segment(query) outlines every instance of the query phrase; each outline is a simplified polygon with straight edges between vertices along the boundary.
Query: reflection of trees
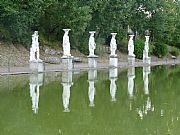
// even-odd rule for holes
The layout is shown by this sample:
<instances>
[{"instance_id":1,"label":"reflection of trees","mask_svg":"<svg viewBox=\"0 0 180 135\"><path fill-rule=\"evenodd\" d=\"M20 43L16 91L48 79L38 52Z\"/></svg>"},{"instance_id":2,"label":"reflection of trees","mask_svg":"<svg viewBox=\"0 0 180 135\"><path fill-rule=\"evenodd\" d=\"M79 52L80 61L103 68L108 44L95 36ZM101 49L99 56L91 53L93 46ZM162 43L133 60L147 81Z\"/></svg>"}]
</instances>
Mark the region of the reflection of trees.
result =
<instances>
[{"instance_id":1,"label":"reflection of trees","mask_svg":"<svg viewBox=\"0 0 180 135\"><path fill-rule=\"evenodd\" d=\"M88 133L91 134L101 134L105 135L114 134L134 134L132 135L141 134L145 135L148 134L171 134L176 135L180 134L179 125L180 108L179 107L180 101L179 94L180 96L179 86L180 82L179 75L179 68L170 68L170 70L160 71L162 69L152 69L149 78L149 96L151 100L151 103L154 107L154 112L149 111L148 114L143 120L139 119L137 114L136 109L146 103L148 96L144 95L143 89L144 85L142 79L142 69L138 68L136 71L135 88L136 88L135 97L132 101L132 111L129 111L129 99L127 93L127 72L120 72L119 77L116 82L117 86L116 98L118 102L114 103L110 102L109 86L110 84L109 80L100 80L96 82L96 105L93 109L89 107L89 101L87 93L88 88L87 73L78 76L74 75L76 79L73 86L71 88L71 113L67 114L62 112L63 106L59 101L63 91L59 81L54 81L45 85L46 86L41 87L41 103L40 101L41 108L37 117L32 114L29 98L29 85L16 87L12 92L8 91L0 91L0 114L1 118L0 125L1 125L0 129L2 134L7 134L7 128L8 130L8 134L19 133L26 134L27 132L37 134L56 134L59 132L66 134L83 135ZM160 116L163 109L163 117ZM25 130L21 130L25 127L29 127ZM171 89L169 88L169 84L171 84ZM13 125L19 125L17 127Z\"/></svg>"}]
</instances>

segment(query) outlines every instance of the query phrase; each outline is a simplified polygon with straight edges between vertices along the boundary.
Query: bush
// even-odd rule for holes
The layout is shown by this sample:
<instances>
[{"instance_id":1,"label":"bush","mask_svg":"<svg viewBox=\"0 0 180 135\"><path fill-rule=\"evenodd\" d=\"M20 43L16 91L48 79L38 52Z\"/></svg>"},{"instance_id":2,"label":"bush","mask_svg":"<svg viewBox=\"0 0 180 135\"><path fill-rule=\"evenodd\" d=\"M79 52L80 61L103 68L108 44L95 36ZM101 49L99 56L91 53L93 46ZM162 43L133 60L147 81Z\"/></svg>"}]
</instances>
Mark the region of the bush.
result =
<instances>
[{"instance_id":1,"label":"bush","mask_svg":"<svg viewBox=\"0 0 180 135\"><path fill-rule=\"evenodd\" d=\"M120 40L118 46L117 44L117 49L121 51L122 52L127 53L128 51L128 40L126 38L122 38L124 39Z\"/></svg>"},{"instance_id":2,"label":"bush","mask_svg":"<svg viewBox=\"0 0 180 135\"><path fill-rule=\"evenodd\" d=\"M89 53L88 42L82 41L82 42L78 44L77 49L82 53L86 55L90 54Z\"/></svg>"},{"instance_id":3,"label":"bush","mask_svg":"<svg viewBox=\"0 0 180 135\"><path fill-rule=\"evenodd\" d=\"M135 41L134 52L136 56L136 58L141 59L143 58L144 42L144 40L140 39L136 39Z\"/></svg>"},{"instance_id":4,"label":"bush","mask_svg":"<svg viewBox=\"0 0 180 135\"><path fill-rule=\"evenodd\" d=\"M155 46L153 50L153 54L156 56L161 58L162 57L166 56L168 52L168 49L166 44L162 43L155 43Z\"/></svg>"},{"instance_id":5,"label":"bush","mask_svg":"<svg viewBox=\"0 0 180 135\"><path fill-rule=\"evenodd\" d=\"M155 47L155 45L153 43L149 45L149 54L152 55L153 55L153 51Z\"/></svg>"},{"instance_id":6,"label":"bush","mask_svg":"<svg viewBox=\"0 0 180 135\"><path fill-rule=\"evenodd\" d=\"M0 27L0 40L7 41L11 41L11 37L9 33L9 31L4 28Z\"/></svg>"},{"instance_id":7,"label":"bush","mask_svg":"<svg viewBox=\"0 0 180 135\"><path fill-rule=\"evenodd\" d=\"M173 56L178 56L180 52L179 53L179 49L173 47L171 51L170 50L170 54L175 55Z\"/></svg>"}]
</instances>

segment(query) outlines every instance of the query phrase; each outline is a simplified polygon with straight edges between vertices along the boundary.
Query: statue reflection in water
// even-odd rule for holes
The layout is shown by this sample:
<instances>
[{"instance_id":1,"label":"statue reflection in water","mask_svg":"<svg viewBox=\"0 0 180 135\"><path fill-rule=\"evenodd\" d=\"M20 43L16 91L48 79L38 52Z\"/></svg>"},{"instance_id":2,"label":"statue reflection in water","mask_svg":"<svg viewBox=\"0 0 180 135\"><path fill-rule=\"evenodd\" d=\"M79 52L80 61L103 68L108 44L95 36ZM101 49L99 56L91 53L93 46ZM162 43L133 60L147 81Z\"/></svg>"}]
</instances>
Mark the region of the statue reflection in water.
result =
<instances>
[{"instance_id":1,"label":"statue reflection in water","mask_svg":"<svg viewBox=\"0 0 180 135\"><path fill-rule=\"evenodd\" d=\"M145 66L147 67L143 67L143 74L144 88L144 94L147 96L145 101L143 105L138 108L137 107L137 112L140 118L142 119L146 116L144 115L147 115L149 111L152 111L153 113L154 109L154 105L152 105L152 103L151 99L149 95L149 90L148 86L149 82L148 76L150 73L150 66Z\"/></svg>"},{"instance_id":2,"label":"statue reflection in water","mask_svg":"<svg viewBox=\"0 0 180 135\"><path fill-rule=\"evenodd\" d=\"M150 66L146 66L148 67L143 67L143 75L144 87L144 91L145 95L149 95L149 91L148 87L149 83L148 75L150 74Z\"/></svg>"},{"instance_id":3,"label":"statue reflection in water","mask_svg":"<svg viewBox=\"0 0 180 135\"><path fill-rule=\"evenodd\" d=\"M62 83L61 83L63 87L62 99L63 101L64 112L70 112L69 106L70 96L70 89L73 84L72 79L72 71L65 71L63 72L62 73Z\"/></svg>"},{"instance_id":4,"label":"statue reflection in water","mask_svg":"<svg viewBox=\"0 0 180 135\"><path fill-rule=\"evenodd\" d=\"M30 77L30 84L29 82L30 88L30 96L32 99L32 109L35 114L39 113L38 112L38 110L39 106L38 108L39 98L39 87L43 85L43 73L39 74L31 74Z\"/></svg>"},{"instance_id":5,"label":"statue reflection in water","mask_svg":"<svg viewBox=\"0 0 180 135\"><path fill-rule=\"evenodd\" d=\"M132 109L132 102L133 96L134 86L135 72L135 67L129 67L128 70L128 94L130 99L129 108L131 111Z\"/></svg>"},{"instance_id":6,"label":"statue reflection in water","mask_svg":"<svg viewBox=\"0 0 180 135\"><path fill-rule=\"evenodd\" d=\"M118 77L118 69L116 68L110 68L109 71L109 75L110 85L110 89L111 101L114 102L116 101L116 92L117 90L116 81Z\"/></svg>"},{"instance_id":7,"label":"statue reflection in water","mask_svg":"<svg viewBox=\"0 0 180 135\"><path fill-rule=\"evenodd\" d=\"M135 67L131 67L129 68L128 69L128 93L131 99L132 98L133 98L134 85L135 73Z\"/></svg>"},{"instance_id":8,"label":"statue reflection in water","mask_svg":"<svg viewBox=\"0 0 180 135\"><path fill-rule=\"evenodd\" d=\"M89 103L90 101L89 105L90 107L94 107L95 106L94 102L94 98L96 93L95 84L96 79L97 81L97 70L93 69L91 69L88 71L88 75L89 89L88 91Z\"/></svg>"}]
</instances>

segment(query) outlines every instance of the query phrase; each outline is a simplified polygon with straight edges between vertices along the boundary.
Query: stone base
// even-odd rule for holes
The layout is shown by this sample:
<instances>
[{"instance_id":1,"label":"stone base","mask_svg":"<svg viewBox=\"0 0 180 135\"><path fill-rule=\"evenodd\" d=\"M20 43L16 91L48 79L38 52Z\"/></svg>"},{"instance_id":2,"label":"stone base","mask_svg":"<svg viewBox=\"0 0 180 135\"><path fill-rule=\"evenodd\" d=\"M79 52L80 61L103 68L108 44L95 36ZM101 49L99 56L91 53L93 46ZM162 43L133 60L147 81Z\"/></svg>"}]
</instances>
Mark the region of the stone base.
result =
<instances>
[{"instance_id":1,"label":"stone base","mask_svg":"<svg viewBox=\"0 0 180 135\"><path fill-rule=\"evenodd\" d=\"M117 58L117 54L113 55L108 56L111 58Z\"/></svg>"},{"instance_id":2,"label":"stone base","mask_svg":"<svg viewBox=\"0 0 180 135\"><path fill-rule=\"evenodd\" d=\"M67 57L69 58L65 57L67 58L63 57L62 58L62 63L63 69L70 70L74 69L73 68L73 57Z\"/></svg>"},{"instance_id":3,"label":"stone base","mask_svg":"<svg viewBox=\"0 0 180 135\"><path fill-rule=\"evenodd\" d=\"M86 57L90 58L98 58L98 56L96 55L90 55Z\"/></svg>"},{"instance_id":4,"label":"stone base","mask_svg":"<svg viewBox=\"0 0 180 135\"><path fill-rule=\"evenodd\" d=\"M88 57L88 64L89 68L96 68L97 66L97 58L99 57Z\"/></svg>"},{"instance_id":5,"label":"stone base","mask_svg":"<svg viewBox=\"0 0 180 135\"><path fill-rule=\"evenodd\" d=\"M109 78L117 78L118 76L118 68L110 68L109 71Z\"/></svg>"},{"instance_id":6,"label":"stone base","mask_svg":"<svg viewBox=\"0 0 180 135\"><path fill-rule=\"evenodd\" d=\"M29 65L31 73L32 72L38 72L39 73L40 72L44 72L45 70L45 65L43 61L30 61L30 65Z\"/></svg>"},{"instance_id":7,"label":"stone base","mask_svg":"<svg viewBox=\"0 0 180 135\"><path fill-rule=\"evenodd\" d=\"M109 66L112 67L118 67L118 58L116 57L110 57L109 60Z\"/></svg>"},{"instance_id":8,"label":"stone base","mask_svg":"<svg viewBox=\"0 0 180 135\"><path fill-rule=\"evenodd\" d=\"M68 56L64 55L60 58L65 59L73 59L74 57L75 56L70 56L72 55Z\"/></svg>"},{"instance_id":9,"label":"stone base","mask_svg":"<svg viewBox=\"0 0 180 135\"><path fill-rule=\"evenodd\" d=\"M135 64L135 57L133 56L128 56L128 65L130 66L134 66Z\"/></svg>"},{"instance_id":10,"label":"stone base","mask_svg":"<svg viewBox=\"0 0 180 135\"><path fill-rule=\"evenodd\" d=\"M143 63L146 64L150 65L151 63L151 58L149 57L150 58L145 58L143 59Z\"/></svg>"}]
</instances>

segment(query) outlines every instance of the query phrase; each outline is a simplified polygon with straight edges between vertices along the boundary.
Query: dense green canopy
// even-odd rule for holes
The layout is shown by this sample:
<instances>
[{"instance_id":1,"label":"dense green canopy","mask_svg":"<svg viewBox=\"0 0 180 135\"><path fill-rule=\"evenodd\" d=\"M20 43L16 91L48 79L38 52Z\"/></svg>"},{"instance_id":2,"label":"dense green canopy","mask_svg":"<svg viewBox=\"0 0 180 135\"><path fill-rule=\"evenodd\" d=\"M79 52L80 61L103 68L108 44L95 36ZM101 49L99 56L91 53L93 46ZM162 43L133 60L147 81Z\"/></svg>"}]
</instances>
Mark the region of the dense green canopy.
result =
<instances>
[{"instance_id":1,"label":"dense green canopy","mask_svg":"<svg viewBox=\"0 0 180 135\"><path fill-rule=\"evenodd\" d=\"M117 38L119 42L127 37L127 30L128 24L133 31L137 31L138 35L140 36L144 35L144 31L148 28L151 32L151 36L153 41L159 42L163 42L170 45L175 46L180 46L180 1L168 0L108 0L39 0L0 0L0 40L10 40L14 42L19 42L25 45L29 45L31 41L31 35L34 30L39 30L41 40L54 41L61 41L63 34L62 28L68 28L72 29L70 34L72 47L82 47L83 43L87 42L89 34L88 33L89 30L97 30L96 38L101 38L105 39L109 36L111 32L118 32Z\"/></svg>"}]
</instances>

